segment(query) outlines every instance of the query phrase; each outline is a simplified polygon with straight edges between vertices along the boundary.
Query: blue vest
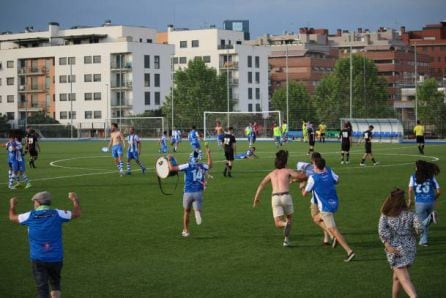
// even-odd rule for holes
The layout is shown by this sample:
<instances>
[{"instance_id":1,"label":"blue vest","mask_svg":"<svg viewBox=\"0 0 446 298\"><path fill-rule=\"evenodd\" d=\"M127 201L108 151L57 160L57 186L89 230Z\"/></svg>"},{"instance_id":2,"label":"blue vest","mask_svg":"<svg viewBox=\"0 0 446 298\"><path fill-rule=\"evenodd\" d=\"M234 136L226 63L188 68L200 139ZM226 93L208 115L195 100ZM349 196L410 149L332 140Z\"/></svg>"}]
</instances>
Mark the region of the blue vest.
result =
<instances>
[{"instance_id":1,"label":"blue vest","mask_svg":"<svg viewBox=\"0 0 446 298\"><path fill-rule=\"evenodd\" d=\"M436 185L432 177L420 184L419 185L416 181L415 173L413 176L413 190L415 194L415 202L418 203L433 203L435 199L435 195Z\"/></svg>"},{"instance_id":2,"label":"blue vest","mask_svg":"<svg viewBox=\"0 0 446 298\"><path fill-rule=\"evenodd\" d=\"M325 212L331 212L333 213L337 211L338 207L338 198L335 186L336 182L333 178L331 169L327 168L324 172L320 173L316 173L312 175L314 182L313 193L316 200L320 209L320 211Z\"/></svg>"}]
</instances>

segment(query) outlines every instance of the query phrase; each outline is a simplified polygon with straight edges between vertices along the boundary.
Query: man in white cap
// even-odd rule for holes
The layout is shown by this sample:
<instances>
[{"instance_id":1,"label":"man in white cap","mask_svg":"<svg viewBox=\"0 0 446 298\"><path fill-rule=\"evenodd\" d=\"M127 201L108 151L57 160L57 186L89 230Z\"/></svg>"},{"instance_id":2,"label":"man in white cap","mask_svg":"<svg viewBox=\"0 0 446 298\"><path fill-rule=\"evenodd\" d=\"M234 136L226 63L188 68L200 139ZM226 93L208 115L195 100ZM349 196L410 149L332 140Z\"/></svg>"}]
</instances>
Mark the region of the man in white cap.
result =
<instances>
[{"instance_id":1,"label":"man in white cap","mask_svg":"<svg viewBox=\"0 0 446 298\"><path fill-rule=\"evenodd\" d=\"M61 291L60 284L63 261L62 224L71 220L79 217L81 213L78 197L73 191L68 194L68 198L72 201L73 205L72 211L67 211L49 208L52 201L50 192L44 191L35 194L32 199L34 206L34 210L21 214L17 214L16 211L17 200L15 196L10 199L9 218L11 222L17 223L28 226L28 235L32 265L32 269L38 292L38 297L43 297L47 298L51 294L52 298L60 297Z\"/></svg>"}]
</instances>

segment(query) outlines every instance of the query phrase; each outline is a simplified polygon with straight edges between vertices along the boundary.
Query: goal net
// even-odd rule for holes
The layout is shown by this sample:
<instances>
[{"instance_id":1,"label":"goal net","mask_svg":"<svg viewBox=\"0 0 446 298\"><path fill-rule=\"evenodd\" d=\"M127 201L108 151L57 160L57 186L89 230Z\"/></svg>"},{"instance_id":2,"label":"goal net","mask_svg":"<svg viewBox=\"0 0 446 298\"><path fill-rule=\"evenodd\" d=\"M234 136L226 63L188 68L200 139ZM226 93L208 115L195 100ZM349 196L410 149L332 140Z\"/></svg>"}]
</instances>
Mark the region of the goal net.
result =
<instances>
[{"instance_id":1,"label":"goal net","mask_svg":"<svg viewBox=\"0 0 446 298\"><path fill-rule=\"evenodd\" d=\"M167 130L166 126L166 121L164 117L123 117L119 118L111 118L106 122L107 126L106 133L107 137L110 136L111 129L111 123L117 123L120 130L126 135L129 131L129 127L134 127L136 135L137 133L140 138L159 138L162 134L164 130Z\"/></svg>"},{"instance_id":2,"label":"goal net","mask_svg":"<svg viewBox=\"0 0 446 298\"><path fill-rule=\"evenodd\" d=\"M245 128L251 123L255 123L256 127L257 139L266 139L270 140L273 139L273 128L274 122L281 126L281 115L280 111L247 112L210 112L206 111L204 114L203 126L204 130L204 140L216 140L215 127L218 120L225 131L230 126L234 128L235 137L241 138L245 137Z\"/></svg>"}]
</instances>

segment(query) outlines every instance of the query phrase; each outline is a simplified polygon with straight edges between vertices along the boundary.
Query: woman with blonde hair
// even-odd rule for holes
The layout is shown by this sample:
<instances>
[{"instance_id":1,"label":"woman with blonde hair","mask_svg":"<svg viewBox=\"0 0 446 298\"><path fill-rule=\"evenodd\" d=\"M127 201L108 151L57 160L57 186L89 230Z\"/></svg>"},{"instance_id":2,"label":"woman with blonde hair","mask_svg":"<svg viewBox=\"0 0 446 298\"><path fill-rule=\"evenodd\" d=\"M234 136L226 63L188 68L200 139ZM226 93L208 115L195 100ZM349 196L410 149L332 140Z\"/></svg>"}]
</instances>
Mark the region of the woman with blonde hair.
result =
<instances>
[{"instance_id":1,"label":"woman with blonde hair","mask_svg":"<svg viewBox=\"0 0 446 298\"><path fill-rule=\"evenodd\" d=\"M422 229L421 224L417 215L408 209L405 198L404 191L397 188L391 192L382 205L378 228L379 236L385 247L388 262L393 271L392 297L397 297L402 287L409 297L416 297L416 289L411 281L408 269L415 260L416 250L416 236Z\"/></svg>"}]
</instances>

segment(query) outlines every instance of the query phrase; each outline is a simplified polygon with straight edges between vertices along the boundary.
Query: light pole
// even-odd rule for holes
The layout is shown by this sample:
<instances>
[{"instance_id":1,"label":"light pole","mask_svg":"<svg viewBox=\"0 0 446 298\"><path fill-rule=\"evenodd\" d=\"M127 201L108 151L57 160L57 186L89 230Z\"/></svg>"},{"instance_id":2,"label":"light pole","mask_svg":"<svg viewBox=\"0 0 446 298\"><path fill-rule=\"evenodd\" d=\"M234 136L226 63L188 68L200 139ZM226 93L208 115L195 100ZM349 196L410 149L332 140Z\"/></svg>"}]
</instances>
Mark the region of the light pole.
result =
<instances>
[{"instance_id":1,"label":"light pole","mask_svg":"<svg viewBox=\"0 0 446 298\"><path fill-rule=\"evenodd\" d=\"M229 45L227 45L227 57L226 61L227 79L227 127L231 126L230 125L229 121L230 117L229 118L230 102L230 97L229 90L230 86L229 81Z\"/></svg>"},{"instance_id":2,"label":"light pole","mask_svg":"<svg viewBox=\"0 0 446 298\"><path fill-rule=\"evenodd\" d=\"M353 72L352 55L352 45L350 45L350 105L349 118L352 119L352 102L353 90L352 86L353 76Z\"/></svg>"},{"instance_id":3,"label":"light pole","mask_svg":"<svg viewBox=\"0 0 446 298\"><path fill-rule=\"evenodd\" d=\"M290 125L289 122L289 82L288 65L288 44L286 44L286 61L285 59L286 65L286 119L288 127Z\"/></svg>"},{"instance_id":4,"label":"light pole","mask_svg":"<svg viewBox=\"0 0 446 298\"><path fill-rule=\"evenodd\" d=\"M110 121L109 114L109 108L110 110L109 103L109 85L110 84L106 83L106 116L105 131L104 135L105 139L107 136L108 126L109 126L108 122Z\"/></svg>"},{"instance_id":5,"label":"light pole","mask_svg":"<svg viewBox=\"0 0 446 298\"><path fill-rule=\"evenodd\" d=\"M171 59L171 98L172 102L171 103L172 106L171 111L171 129L173 134L174 122L174 69L174 57L172 54Z\"/></svg>"},{"instance_id":6,"label":"light pole","mask_svg":"<svg viewBox=\"0 0 446 298\"><path fill-rule=\"evenodd\" d=\"M417 54L416 43L414 43L414 69L415 75L414 73L415 87L415 123L417 123L418 119L418 102L417 83L418 79L417 66Z\"/></svg>"},{"instance_id":7,"label":"light pole","mask_svg":"<svg viewBox=\"0 0 446 298\"><path fill-rule=\"evenodd\" d=\"M68 98L70 101L70 136L71 140L73 137L73 104L72 91L73 93L72 86L73 82L72 71L72 67L73 61L72 59L71 62L69 57L68 60L69 62L70 60L70 93L68 97Z\"/></svg>"}]
</instances>

